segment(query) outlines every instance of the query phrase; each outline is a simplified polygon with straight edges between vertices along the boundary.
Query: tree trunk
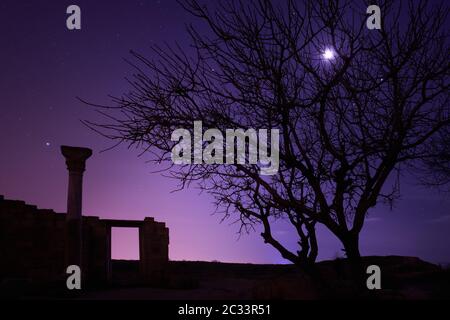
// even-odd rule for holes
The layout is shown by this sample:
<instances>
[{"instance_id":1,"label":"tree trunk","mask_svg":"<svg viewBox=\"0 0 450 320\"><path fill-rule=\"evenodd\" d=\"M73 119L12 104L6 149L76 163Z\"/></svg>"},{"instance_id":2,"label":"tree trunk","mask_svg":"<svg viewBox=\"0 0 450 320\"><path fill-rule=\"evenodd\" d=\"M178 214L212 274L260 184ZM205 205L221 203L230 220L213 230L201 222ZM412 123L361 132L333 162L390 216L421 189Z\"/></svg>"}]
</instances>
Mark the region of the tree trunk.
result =
<instances>
[{"instance_id":1,"label":"tree trunk","mask_svg":"<svg viewBox=\"0 0 450 320\"><path fill-rule=\"evenodd\" d=\"M367 291L365 279L366 279L366 276L363 263L359 249L359 234L348 232L341 240L344 246L349 265L349 269L351 272L351 280L355 281L354 286L356 292L363 294Z\"/></svg>"},{"instance_id":2,"label":"tree trunk","mask_svg":"<svg viewBox=\"0 0 450 320\"><path fill-rule=\"evenodd\" d=\"M310 264L314 264L316 261L318 254L318 245L316 236L314 228L313 227L310 231L309 229L310 235L309 233L310 241L310 252L308 258L308 260Z\"/></svg>"},{"instance_id":3,"label":"tree trunk","mask_svg":"<svg viewBox=\"0 0 450 320\"><path fill-rule=\"evenodd\" d=\"M343 243L345 252L347 257L350 262L355 263L359 263L361 259L361 257L359 249L359 235L350 233L346 235L345 235L343 239L341 239L342 243Z\"/></svg>"}]
</instances>

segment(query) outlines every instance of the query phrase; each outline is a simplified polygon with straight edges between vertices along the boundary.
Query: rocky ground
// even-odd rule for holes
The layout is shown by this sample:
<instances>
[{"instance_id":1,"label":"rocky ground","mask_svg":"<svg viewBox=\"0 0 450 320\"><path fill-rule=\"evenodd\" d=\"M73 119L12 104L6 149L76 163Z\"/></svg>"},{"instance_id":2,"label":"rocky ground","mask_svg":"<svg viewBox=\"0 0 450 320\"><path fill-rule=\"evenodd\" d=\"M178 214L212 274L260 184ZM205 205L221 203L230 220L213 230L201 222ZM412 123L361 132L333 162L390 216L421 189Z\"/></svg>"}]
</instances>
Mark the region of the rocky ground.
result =
<instances>
[{"instance_id":1,"label":"rocky ground","mask_svg":"<svg viewBox=\"0 0 450 320\"><path fill-rule=\"evenodd\" d=\"M140 286L136 276L138 268L137 261L113 261L113 273L114 285L108 288L89 289L77 296L69 298L96 300L101 299L148 299L171 300L222 299L305 299L309 300L322 299L346 299L350 298L373 299L450 299L450 269L438 266L413 257L387 256L383 257L363 257L363 269L369 265L378 265L381 269L381 290L368 290L364 287L360 289L355 283L355 271L345 259L318 262L313 273L307 273L292 265L265 265L186 261L171 261L167 273L167 281L163 286L156 288ZM55 292L47 294L35 290L26 294L15 294L15 298L68 298L65 293ZM14 289L6 291L13 293Z\"/></svg>"},{"instance_id":2,"label":"rocky ground","mask_svg":"<svg viewBox=\"0 0 450 320\"><path fill-rule=\"evenodd\" d=\"M118 287L107 290L92 291L80 297L84 299L177 299L181 300L190 299L329 299L340 298L385 299L450 299L450 270L412 257L387 256L385 257L365 257L362 263L366 266L374 264L380 266L382 274L381 280L382 290L370 291L366 289L358 290L354 282L354 271L345 259L319 262L314 275L310 275L291 265L264 265L209 262L175 261L170 262L168 282L164 288L126 287ZM115 261L116 273L131 274L131 270L137 267L135 262L123 261ZM115 280L120 283L120 278Z\"/></svg>"}]
</instances>

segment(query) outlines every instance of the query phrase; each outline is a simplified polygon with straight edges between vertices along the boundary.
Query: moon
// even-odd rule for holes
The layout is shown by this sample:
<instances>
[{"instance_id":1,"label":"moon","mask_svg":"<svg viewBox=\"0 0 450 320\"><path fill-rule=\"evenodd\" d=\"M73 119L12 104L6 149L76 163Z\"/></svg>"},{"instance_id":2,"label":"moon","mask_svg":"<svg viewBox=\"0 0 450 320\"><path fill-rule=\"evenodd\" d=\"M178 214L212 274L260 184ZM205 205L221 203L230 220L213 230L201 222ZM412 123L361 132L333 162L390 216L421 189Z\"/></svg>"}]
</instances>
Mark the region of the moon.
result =
<instances>
[{"instance_id":1,"label":"moon","mask_svg":"<svg viewBox=\"0 0 450 320\"><path fill-rule=\"evenodd\" d=\"M332 60L334 57L334 53L332 49L328 48L322 53L322 57L326 60Z\"/></svg>"}]
</instances>

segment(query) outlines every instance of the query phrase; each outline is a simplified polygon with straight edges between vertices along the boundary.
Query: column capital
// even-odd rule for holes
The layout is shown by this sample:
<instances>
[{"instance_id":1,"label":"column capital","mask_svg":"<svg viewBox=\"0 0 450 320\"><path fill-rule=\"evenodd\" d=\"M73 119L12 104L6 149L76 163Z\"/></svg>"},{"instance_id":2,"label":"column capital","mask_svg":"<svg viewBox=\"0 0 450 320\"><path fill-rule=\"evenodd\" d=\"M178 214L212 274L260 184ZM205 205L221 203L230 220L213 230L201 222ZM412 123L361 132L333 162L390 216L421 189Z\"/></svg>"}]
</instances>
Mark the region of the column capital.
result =
<instances>
[{"instance_id":1,"label":"column capital","mask_svg":"<svg viewBox=\"0 0 450 320\"><path fill-rule=\"evenodd\" d=\"M65 157L66 161L67 169L71 172L79 173L83 173L85 169L85 162L92 154L92 150L88 148L78 147L66 146L62 145L61 148L61 154Z\"/></svg>"}]
</instances>

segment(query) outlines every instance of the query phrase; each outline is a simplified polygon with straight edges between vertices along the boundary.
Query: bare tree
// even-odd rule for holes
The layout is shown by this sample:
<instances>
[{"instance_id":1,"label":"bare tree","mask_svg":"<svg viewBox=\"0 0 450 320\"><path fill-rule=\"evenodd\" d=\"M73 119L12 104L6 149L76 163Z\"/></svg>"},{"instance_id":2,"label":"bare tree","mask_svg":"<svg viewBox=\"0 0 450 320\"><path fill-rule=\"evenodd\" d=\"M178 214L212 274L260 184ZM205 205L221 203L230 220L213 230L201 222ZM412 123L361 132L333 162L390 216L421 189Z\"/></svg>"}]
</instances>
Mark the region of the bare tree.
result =
<instances>
[{"instance_id":1,"label":"bare tree","mask_svg":"<svg viewBox=\"0 0 450 320\"><path fill-rule=\"evenodd\" d=\"M99 111L107 117L104 123L85 123L109 138L135 146L152 153L154 161L170 163L170 152L175 143L169 139L176 128L192 128L193 121L202 120L204 128L276 128L280 130L280 170L275 176L260 176L258 164L169 166L168 173L181 181L181 188L195 182L215 197L217 206L226 216L236 216L245 232L257 224L262 226L261 238L280 252L283 257L297 264L314 263L318 253L315 226L321 223L340 240L348 257L355 261L360 259L359 235L369 210L383 200L393 201L398 194L397 184L385 183L407 164L430 157L429 140L449 125L448 91L449 87L448 37L445 28L448 9L445 5L429 7L425 1L414 2L385 1L380 5L382 16L381 30L369 30L366 26L366 6L359 6L347 1L288 1L277 6L266 0L246 2L235 1L218 3L211 9L193 0L182 2L183 7L209 28L206 33L191 25L187 30L192 40L192 48L154 47L151 60L133 51L131 64L134 68L130 91L114 99L111 106L97 106ZM298 237L298 251L290 251L272 232L273 223L280 219L289 221Z\"/></svg>"},{"instance_id":2,"label":"bare tree","mask_svg":"<svg viewBox=\"0 0 450 320\"><path fill-rule=\"evenodd\" d=\"M445 130L442 130L430 140L429 147L430 152L429 155L423 158L423 162L419 164L418 169L423 183L428 186L435 188L442 191L448 192L450 185L450 129L446 128Z\"/></svg>"}]
</instances>

